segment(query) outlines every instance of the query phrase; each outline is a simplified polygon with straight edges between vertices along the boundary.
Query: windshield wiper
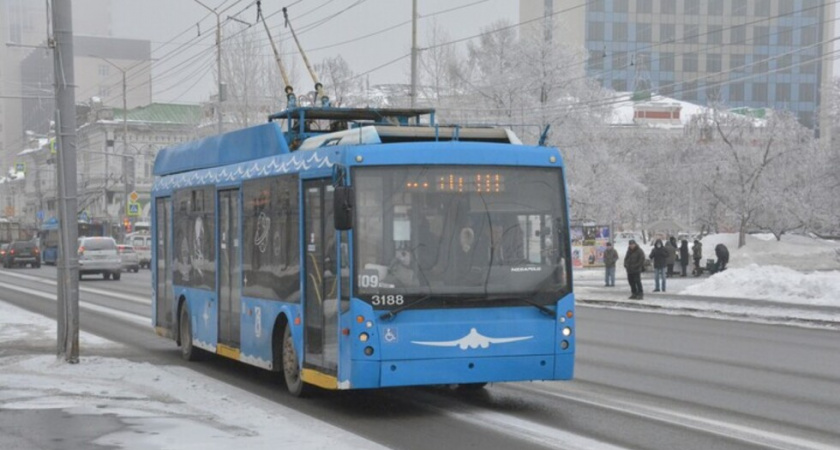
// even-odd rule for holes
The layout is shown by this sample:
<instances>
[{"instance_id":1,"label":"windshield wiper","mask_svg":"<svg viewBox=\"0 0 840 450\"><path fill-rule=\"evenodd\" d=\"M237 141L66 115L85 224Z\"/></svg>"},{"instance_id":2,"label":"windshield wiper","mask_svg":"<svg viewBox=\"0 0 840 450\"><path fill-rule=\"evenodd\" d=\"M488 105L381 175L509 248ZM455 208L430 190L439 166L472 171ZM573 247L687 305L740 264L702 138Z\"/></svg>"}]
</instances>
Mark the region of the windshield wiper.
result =
<instances>
[{"instance_id":1,"label":"windshield wiper","mask_svg":"<svg viewBox=\"0 0 840 450\"><path fill-rule=\"evenodd\" d=\"M545 306L523 297L517 299L527 304L535 307L540 310L543 314L553 318L555 317L555 313L556 312Z\"/></svg>"},{"instance_id":2,"label":"windshield wiper","mask_svg":"<svg viewBox=\"0 0 840 450\"><path fill-rule=\"evenodd\" d=\"M431 298L432 296L430 293L414 301L400 306L379 316L381 320L389 320L394 318L400 312L406 309L410 308Z\"/></svg>"}]
</instances>

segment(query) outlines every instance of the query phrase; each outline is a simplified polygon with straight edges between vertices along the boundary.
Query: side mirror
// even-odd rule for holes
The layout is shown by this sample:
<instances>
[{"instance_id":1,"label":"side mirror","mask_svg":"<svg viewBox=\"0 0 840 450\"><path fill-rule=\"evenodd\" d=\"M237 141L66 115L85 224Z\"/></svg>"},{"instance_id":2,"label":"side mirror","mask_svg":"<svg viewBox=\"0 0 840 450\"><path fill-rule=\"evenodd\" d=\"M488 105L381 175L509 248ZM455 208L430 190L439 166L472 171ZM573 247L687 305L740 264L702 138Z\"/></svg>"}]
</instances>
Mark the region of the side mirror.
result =
<instances>
[{"instance_id":1,"label":"side mirror","mask_svg":"<svg viewBox=\"0 0 840 450\"><path fill-rule=\"evenodd\" d=\"M335 229L341 231L346 231L353 228L354 204L354 189L349 186L337 186L334 192L334 221Z\"/></svg>"}]
</instances>

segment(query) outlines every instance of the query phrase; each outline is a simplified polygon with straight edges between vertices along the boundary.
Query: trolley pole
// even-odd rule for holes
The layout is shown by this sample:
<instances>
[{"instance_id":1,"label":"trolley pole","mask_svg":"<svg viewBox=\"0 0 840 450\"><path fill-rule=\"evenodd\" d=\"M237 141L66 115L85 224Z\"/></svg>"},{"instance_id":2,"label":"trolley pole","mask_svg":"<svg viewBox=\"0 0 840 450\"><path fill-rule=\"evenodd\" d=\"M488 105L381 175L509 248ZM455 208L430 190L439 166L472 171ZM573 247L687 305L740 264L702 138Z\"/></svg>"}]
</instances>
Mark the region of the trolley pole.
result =
<instances>
[{"instance_id":1,"label":"trolley pole","mask_svg":"<svg viewBox=\"0 0 840 450\"><path fill-rule=\"evenodd\" d=\"M77 235L76 115L75 106L71 0L53 0L52 4L53 36L50 45L53 49L55 80L56 118L56 131L58 143L57 161L58 187L58 211L60 223L58 268L58 316L57 355L70 363L79 363L79 323L78 306L79 294L78 275L79 271L76 247Z\"/></svg>"},{"instance_id":2,"label":"trolley pole","mask_svg":"<svg viewBox=\"0 0 840 450\"><path fill-rule=\"evenodd\" d=\"M410 105L412 108L416 106L417 94L417 84L418 80L417 67L418 50L417 43L417 21L418 17L417 6L417 0L412 0L412 36L411 59L411 82Z\"/></svg>"}]
</instances>

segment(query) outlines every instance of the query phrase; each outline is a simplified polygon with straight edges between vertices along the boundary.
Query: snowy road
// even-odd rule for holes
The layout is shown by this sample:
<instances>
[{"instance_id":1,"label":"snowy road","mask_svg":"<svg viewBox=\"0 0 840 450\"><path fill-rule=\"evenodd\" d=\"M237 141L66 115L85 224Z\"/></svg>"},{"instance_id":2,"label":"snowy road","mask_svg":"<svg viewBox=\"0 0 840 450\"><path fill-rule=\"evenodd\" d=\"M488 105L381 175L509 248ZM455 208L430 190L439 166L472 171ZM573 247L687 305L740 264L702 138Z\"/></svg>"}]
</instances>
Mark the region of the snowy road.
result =
<instances>
[{"instance_id":1,"label":"snowy road","mask_svg":"<svg viewBox=\"0 0 840 450\"><path fill-rule=\"evenodd\" d=\"M596 308L580 307L576 380L568 383L495 384L479 395L461 395L442 389L401 389L370 392L328 393L309 400L294 399L284 393L265 372L221 359L186 365L180 361L173 343L154 336L148 325L149 272L124 275L120 282L88 281L82 282L82 327L91 332L128 345L125 356L133 360L184 367L238 387L274 403L320 419L390 448L663 448L838 448L840 441L840 332ZM0 271L0 299L55 317L55 304L48 293L54 291L54 267L37 270Z\"/></svg>"}]
</instances>

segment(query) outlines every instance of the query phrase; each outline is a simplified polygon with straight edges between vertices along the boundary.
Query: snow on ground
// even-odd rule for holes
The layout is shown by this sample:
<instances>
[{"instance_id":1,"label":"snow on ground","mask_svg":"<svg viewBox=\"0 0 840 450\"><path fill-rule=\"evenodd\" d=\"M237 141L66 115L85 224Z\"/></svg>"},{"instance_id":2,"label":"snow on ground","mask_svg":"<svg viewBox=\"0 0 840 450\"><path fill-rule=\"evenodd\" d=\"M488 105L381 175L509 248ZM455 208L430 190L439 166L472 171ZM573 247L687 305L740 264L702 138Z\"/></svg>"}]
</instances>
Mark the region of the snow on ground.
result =
<instances>
[{"instance_id":1,"label":"snow on ground","mask_svg":"<svg viewBox=\"0 0 840 450\"><path fill-rule=\"evenodd\" d=\"M111 415L126 425L121 430L101 436L92 436L94 444L129 449L227 449L231 448L268 449L278 448L337 449L382 448L374 443L288 408L185 368L176 366L159 366L103 356L82 356L80 364L67 364L43 352L53 350L55 343L55 322L27 312L0 301L0 411L60 410L78 417ZM83 351L91 346L119 348L119 345L83 332L80 337ZM14 344L34 343L44 351L39 355L10 351ZM46 348L38 343L51 341ZM0 435L4 434L0 423Z\"/></svg>"},{"instance_id":2,"label":"snow on ground","mask_svg":"<svg viewBox=\"0 0 840 450\"><path fill-rule=\"evenodd\" d=\"M802 305L840 306L840 243L798 235L786 235L778 242L772 234L747 235L746 246L737 249L738 234L733 233L709 235L703 238L703 267L707 259L715 259L714 247L720 243L726 245L730 253L730 262L727 271L710 276L679 278L668 278L669 291L685 295L709 297L725 297L762 300ZM577 282L603 281L603 269L575 270L574 277ZM609 291L584 287L584 291L588 295L601 293L605 298L618 299L623 291L612 295ZM646 274L643 278L648 300L653 280L648 279L653 275ZM616 277L626 286L626 277L619 260ZM626 242L616 246L621 258L626 250Z\"/></svg>"}]
</instances>

